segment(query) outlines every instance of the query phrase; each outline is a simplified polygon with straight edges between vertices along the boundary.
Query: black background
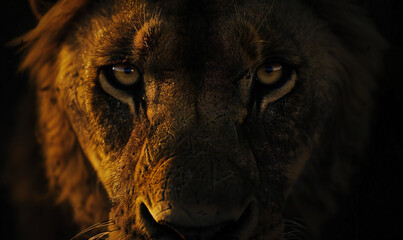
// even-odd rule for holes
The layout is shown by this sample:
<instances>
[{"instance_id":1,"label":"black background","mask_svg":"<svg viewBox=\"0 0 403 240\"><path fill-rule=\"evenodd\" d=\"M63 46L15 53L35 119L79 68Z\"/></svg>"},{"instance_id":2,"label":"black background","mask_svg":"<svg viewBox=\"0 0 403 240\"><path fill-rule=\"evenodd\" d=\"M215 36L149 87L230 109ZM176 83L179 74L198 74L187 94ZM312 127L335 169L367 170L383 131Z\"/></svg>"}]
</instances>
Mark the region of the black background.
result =
<instances>
[{"instance_id":1,"label":"black background","mask_svg":"<svg viewBox=\"0 0 403 240\"><path fill-rule=\"evenodd\" d=\"M403 65L403 0L360 0L368 7L370 15L380 31L392 45L386 54L385 71L385 78L379 80L380 89L377 95L377 110L373 117L374 126L367 160L363 165L363 174L355 183L357 189L352 196L351 203L345 205L347 214L339 216L326 239L402 239L402 220L403 189L402 172L403 152L403 116L403 79L402 75ZM21 172L6 167L8 161L14 160L11 154L20 140L18 136L23 132L32 130L34 122L31 118L33 111L32 107L26 106L25 102L31 99L29 92L32 87L28 84L25 75L16 73L19 60L16 47L5 47L7 42L24 33L35 26L36 20L29 9L28 0L10 0L2 2L1 14L2 18L1 41L0 103L1 107L0 121L0 187L1 239L22 239L24 229L18 229L21 214L21 210L17 210L15 202L10 199L11 183L7 180L10 175L30 174L29 171ZM21 143L20 157L32 152L36 145L32 144ZM45 209L36 214L50 215ZM35 227L35 215L31 227ZM53 227L42 225L40 227Z\"/></svg>"}]
</instances>

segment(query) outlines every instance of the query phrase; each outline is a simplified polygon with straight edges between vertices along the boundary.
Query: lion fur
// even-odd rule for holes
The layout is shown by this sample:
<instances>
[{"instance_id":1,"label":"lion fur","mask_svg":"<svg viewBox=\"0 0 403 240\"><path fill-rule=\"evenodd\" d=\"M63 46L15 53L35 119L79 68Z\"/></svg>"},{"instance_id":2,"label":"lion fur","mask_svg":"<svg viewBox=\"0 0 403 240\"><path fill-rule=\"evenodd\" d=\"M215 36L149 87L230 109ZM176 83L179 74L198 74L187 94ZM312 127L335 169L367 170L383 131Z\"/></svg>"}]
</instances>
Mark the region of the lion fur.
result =
<instances>
[{"instance_id":1,"label":"lion fur","mask_svg":"<svg viewBox=\"0 0 403 240\"><path fill-rule=\"evenodd\" d=\"M312 14L323 20L324 27L328 27L333 31L328 35L331 41L340 47L331 46L328 51L338 62L338 66L331 66L344 82L339 82L338 94L343 96L332 122L334 131L330 130L331 139L318 139L327 144L317 154L316 159L322 159L321 154L329 154L326 163L309 161L294 189L299 193L290 196L290 204L303 216L309 218L316 207L296 204L302 199L312 194L316 195L318 200L311 204L323 203L330 212L337 212L337 203L328 199L333 199L333 191L329 191L326 186L313 185L318 188L313 189L311 183L322 179L315 172L325 164L330 174L329 183L339 192L347 193L354 166L360 163L350 159L362 159L368 137L369 121L373 105L372 97L377 88L375 80L382 70L382 53L387 45L385 41L374 28L362 10L346 1L320 0L301 1L312 10ZM107 219L107 204L97 184L97 177L82 151L68 118L60 105L57 94L58 90L54 84L61 61L60 54L63 42L70 37L69 32L80 17L80 14L90 8L93 2L86 0L74 0L70 1L60 1L40 19L38 26L16 41L22 42L25 56L20 69L28 71L36 89L38 120L37 125L50 191L57 192L59 202L68 202L72 207L75 221L83 227ZM311 222L316 223L321 217L314 217Z\"/></svg>"}]
</instances>

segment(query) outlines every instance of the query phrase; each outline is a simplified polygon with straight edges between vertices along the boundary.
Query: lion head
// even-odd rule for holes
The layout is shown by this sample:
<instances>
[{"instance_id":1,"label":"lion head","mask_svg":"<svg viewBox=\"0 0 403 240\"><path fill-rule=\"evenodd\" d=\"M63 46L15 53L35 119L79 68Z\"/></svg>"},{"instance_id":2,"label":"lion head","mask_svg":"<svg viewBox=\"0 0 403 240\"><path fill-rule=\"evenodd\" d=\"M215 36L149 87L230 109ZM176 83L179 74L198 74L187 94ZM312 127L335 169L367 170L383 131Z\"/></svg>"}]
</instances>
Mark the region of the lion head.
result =
<instances>
[{"instance_id":1,"label":"lion head","mask_svg":"<svg viewBox=\"0 0 403 240\"><path fill-rule=\"evenodd\" d=\"M372 91L376 88L374 79L380 70L380 56L385 44L358 7L346 1L293 0L217 1L172 0L168 1L116 1L62 0L52 5L37 1L30 1L40 21L38 26L22 38L27 55L21 67L28 70L36 87L39 137L46 165L50 188L58 192L59 200L70 202L77 223L84 227L102 221L107 221L92 228L104 228L96 237L115 239L288 239L287 219L298 216L311 228L311 235L317 237L321 225L337 208L336 196L348 192L349 179L360 158L367 137Z\"/></svg>"}]
</instances>

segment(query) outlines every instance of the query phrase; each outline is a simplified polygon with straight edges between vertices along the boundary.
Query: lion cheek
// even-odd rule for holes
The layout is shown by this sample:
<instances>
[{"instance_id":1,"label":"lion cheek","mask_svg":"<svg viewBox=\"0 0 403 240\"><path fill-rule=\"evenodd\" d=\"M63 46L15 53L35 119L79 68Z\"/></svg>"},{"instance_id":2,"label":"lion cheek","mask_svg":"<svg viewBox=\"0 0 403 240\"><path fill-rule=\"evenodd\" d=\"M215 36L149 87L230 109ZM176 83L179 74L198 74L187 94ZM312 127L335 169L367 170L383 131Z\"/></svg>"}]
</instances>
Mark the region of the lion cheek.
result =
<instances>
[{"instance_id":1,"label":"lion cheek","mask_svg":"<svg viewBox=\"0 0 403 240\"><path fill-rule=\"evenodd\" d=\"M294 184L298 179L306 165L311 156L311 150L308 146L304 144L297 149L295 154L296 158L288 164L287 164L285 168L284 173L287 178L287 182L285 186L285 197L287 197L290 193Z\"/></svg>"}]
</instances>

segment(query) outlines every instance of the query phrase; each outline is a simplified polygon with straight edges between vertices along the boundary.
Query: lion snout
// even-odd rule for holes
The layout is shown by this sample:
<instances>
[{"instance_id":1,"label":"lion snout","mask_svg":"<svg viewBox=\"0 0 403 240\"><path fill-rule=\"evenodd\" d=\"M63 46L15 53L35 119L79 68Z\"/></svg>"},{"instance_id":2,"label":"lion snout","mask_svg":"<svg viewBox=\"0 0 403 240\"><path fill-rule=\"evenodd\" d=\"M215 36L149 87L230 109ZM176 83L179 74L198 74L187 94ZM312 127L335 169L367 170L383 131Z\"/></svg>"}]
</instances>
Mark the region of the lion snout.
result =
<instances>
[{"instance_id":1,"label":"lion snout","mask_svg":"<svg viewBox=\"0 0 403 240\"><path fill-rule=\"evenodd\" d=\"M155 166L144 179L147 185L142 192L140 206L140 217L148 232L163 232L167 236L175 236L181 239L199 239L195 236L204 236L200 239L214 239L224 234L226 240L230 235L237 239L247 239L251 237L246 233L252 233L257 224L258 214L257 202L253 190L254 179L246 176L234 162L223 159L213 159L211 154L203 154L199 153L196 159L190 159L192 156L170 158Z\"/></svg>"}]
</instances>

